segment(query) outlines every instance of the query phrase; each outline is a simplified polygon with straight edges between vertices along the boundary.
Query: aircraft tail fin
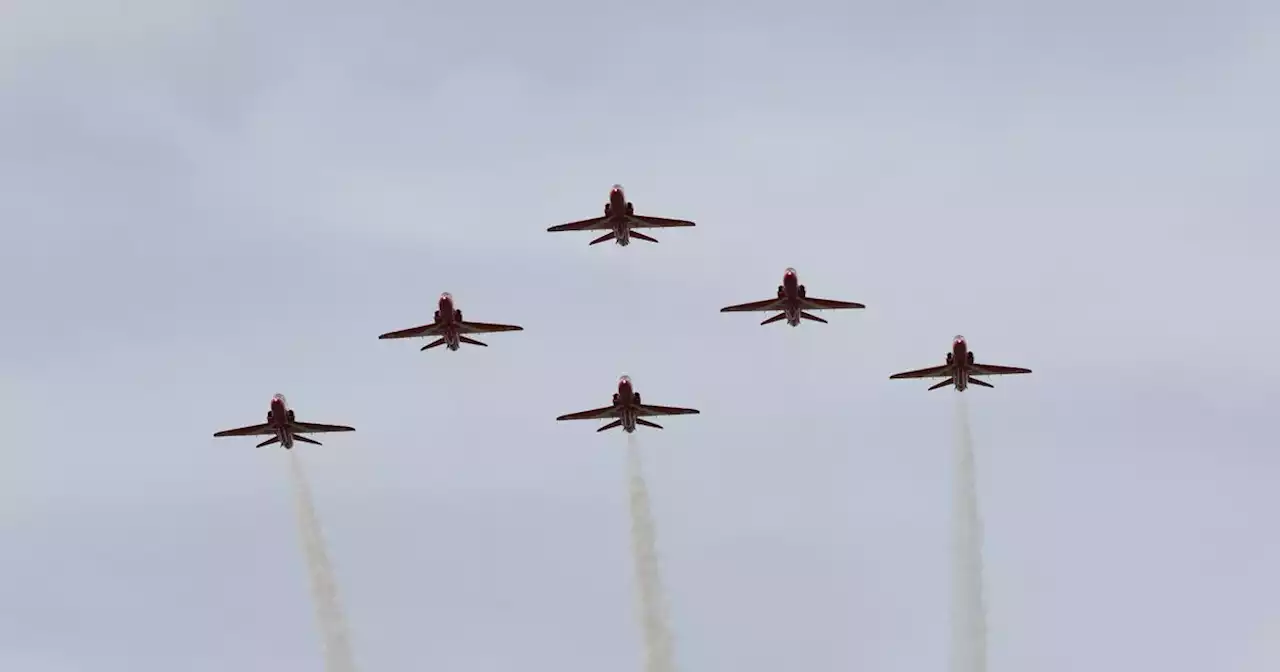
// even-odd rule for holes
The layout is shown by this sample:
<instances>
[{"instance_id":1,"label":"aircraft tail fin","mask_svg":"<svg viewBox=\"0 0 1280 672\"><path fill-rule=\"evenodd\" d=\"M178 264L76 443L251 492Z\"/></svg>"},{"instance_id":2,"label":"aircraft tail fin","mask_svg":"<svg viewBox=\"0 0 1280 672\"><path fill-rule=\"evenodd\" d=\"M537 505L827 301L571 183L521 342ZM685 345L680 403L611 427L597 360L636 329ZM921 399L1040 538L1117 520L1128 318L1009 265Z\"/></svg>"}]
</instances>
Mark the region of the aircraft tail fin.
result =
<instances>
[{"instance_id":1,"label":"aircraft tail fin","mask_svg":"<svg viewBox=\"0 0 1280 672\"><path fill-rule=\"evenodd\" d=\"M642 418L637 418L636 421L638 425L640 425L657 429L662 429L664 428L660 425L651 421L646 420Z\"/></svg>"},{"instance_id":2,"label":"aircraft tail fin","mask_svg":"<svg viewBox=\"0 0 1280 672\"><path fill-rule=\"evenodd\" d=\"M489 347L484 343L479 341L465 336L459 336L459 341L462 343L474 345L478 346Z\"/></svg>"},{"instance_id":3,"label":"aircraft tail fin","mask_svg":"<svg viewBox=\"0 0 1280 672\"><path fill-rule=\"evenodd\" d=\"M612 231L590 242L589 245L594 245L608 241L616 238L616 234Z\"/></svg>"},{"instance_id":4,"label":"aircraft tail fin","mask_svg":"<svg viewBox=\"0 0 1280 672\"><path fill-rule=\"evenodd\" d=\"M622 425L622 420L618 419L606 424L598 429L597 428L597 432L602 432L611 429L619 427Z\"/></svg>"},{"instance_id":5,"label":"aircraft tail fin","mask_svg":"<svg viewBox=\"0 0 1280 672\"><path fill-rule=\"evenodd\" d=\"M306 443L314 445L323 445L322 443L316 440L297 434L296 433L293 437L295 441Z\"/></svg>"},{"instance_id":6,"label":"aircraft tail fin","mask_svg":"<svg viewBox=\"0 0 1280 672\"><path fill-rule=\"evenodd\" d=\"M659 241L652 237L634 230L630 232L630 237L636 239L648 242L654 243L658 243Z\"/></svg>"},{"instance_id":7,"label":"aircraft tail fin","mask_svg":"<svg viewBox=\"0 0 1280 672\"><path fill-rule=\"evenodd\" d=\"M994 385L971 375L969 379L969 383L971 384L989 388L993 388Z\"/></svg>"},{"instance_id":8,"label":"aircraft tail fin","mask_svg":"<svg viewBox=\"0 0 1280 672\"><path fill-rule=\"evenodd\" d=\"M955 384L955 377L950 377L928 388L928 390L934 390L942 388L946 386L953 385Z\"/></svg>"},{"instance_id":9,"label":"aircraft tail fin","mask_svg":"<svg viewBox=\"0 0 1280 672\"><path fill-rule=\"evenodd\" d=\"M420 348L420 351L424 351L432 348L437 347L446 343L446 339L440 338L437 340L432 342L427 345Z\"/></svg>"},{"instance_id":10,"label":"aircraft tail fin","mask_svg":"<svg viewBox=\"0 0 1280 672\"><path fill-rule=\"evenodd\" d=\"M256 445L255 447L259 448L274 444L279 442L279 436L275 436Z\"/></svg>"},{"instance_id":11,"label":"aircraft tail fin","mask_svg":"<svg viewBox=\"0 0 1280 672\"><path fill-rule=\"evenodd\" d=\"M776 322L782 320L786 318L786 312L780 313L772 317L766 319L760 323L761 326Z\"/></svg>"},{"instance_id":12,"label":"aircraft tail fin","mask_svg":"<svg viewBox=\"0 0 1280 672\"><path fill-rule=\"evenodd\" d=\"M800 318L821 323L828 323L828 321L824 319L804 311L800 313Z\"/></svg>"}]
</instances>

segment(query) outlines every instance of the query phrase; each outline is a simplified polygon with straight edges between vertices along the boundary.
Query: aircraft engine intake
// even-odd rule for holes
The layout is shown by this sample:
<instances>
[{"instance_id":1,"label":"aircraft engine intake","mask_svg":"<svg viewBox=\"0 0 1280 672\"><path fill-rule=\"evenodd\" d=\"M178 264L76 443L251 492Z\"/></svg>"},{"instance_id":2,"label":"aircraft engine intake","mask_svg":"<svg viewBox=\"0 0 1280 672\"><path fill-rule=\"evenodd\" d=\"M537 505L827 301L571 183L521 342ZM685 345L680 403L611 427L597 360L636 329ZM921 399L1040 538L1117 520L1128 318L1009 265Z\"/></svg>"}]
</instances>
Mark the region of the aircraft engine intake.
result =
<instances>
[{"instance_id":1,"label":"aircraft engine intake","mask_svg":"<svg viewBox=\"0 0 1280 672\"><path fill-rule=\"evenodd\" d=\"M637 405L641 404L641 397L639 393L638 392L633 394L634 401Z\"/></svg>"},{"instance_id":2,"label":"aircraft engine intake","mask_svg":"<svg viewBox=\"0 0 1280 672\"><path fill-rule=\"evenodd\" d=\"M806 289L804 285L798 285L798 294L799 298L805 298L806 294Z\"/></svg>"},{"instance_id":3,"label":"aircraft engine intake","mask_svg":"<svg viewBox=\"0 0 1280 672\"><path fill-rule=\"evenodd\" d=\"M967 355L967 360L969 364L973 364L975 361L974 353L972 352L968 352Z\"/></svg>"},{"instance_id":4,"label":"aircraft engine intake","mask_svg":"<svg viewBox=\"0 0 1280 672\"><path fill-rule=\"evenodd\" d=\"M455 309L454 314L455 320L460 322L463 321L463 315L461 309Z\"/></svg>"},{"instance_id":5,"label":"aircraft engine intake","mask_svg":"<svg viewBox=\"0 0 1280 672\"><path fill-rule=\"evenodd\" d=\"M785 295L785 290L783 286L779 285L777 288L777 294L779 298L783 298Z\"/></svg>"}]
</instances>

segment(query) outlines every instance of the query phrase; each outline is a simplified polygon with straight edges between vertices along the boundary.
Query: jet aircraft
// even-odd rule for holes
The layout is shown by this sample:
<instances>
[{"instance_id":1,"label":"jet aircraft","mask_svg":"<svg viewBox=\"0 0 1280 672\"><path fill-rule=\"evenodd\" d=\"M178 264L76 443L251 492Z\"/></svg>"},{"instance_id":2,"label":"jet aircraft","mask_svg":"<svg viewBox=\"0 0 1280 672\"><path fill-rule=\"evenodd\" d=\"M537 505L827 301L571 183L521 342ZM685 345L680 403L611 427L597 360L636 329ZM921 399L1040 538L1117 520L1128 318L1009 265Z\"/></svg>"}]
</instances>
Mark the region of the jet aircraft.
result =
<instances>
[{"instance_id":1,"label":"jet aircraft","mask_svg":"<svg viewBox=\"0 0 1280 672\"><path fill-rule=\"evenodd\" d=\"M807 297L805 285L799 284L797 273L794 268L787 268L784 273L782 284L777 287L777 298L735 305L722 308L720 312L778 311L782 312L761 322L762 326L785 319L790 326L795 327L804 319L822 323L829 323L824 319L811 314L806 310L845 309L865 309L865 304L853 302Z\"/></svg>"},{"instance_id":2,"label":"jet aircraft","mask_svg":"<svg viewBox=\"0 0 1280 672\"><path fill-rule=\"evenodd\" d=\"M420 351L443 345L452 351L457 351L462 343L487 347L487 344L468 337L464 334L488 333L524 330L521 326L464 321L462 311L455 308L453 298L450 293L446 292L439 297L438 307L434 315L433 323L380 335L378 339L396 339L420 337L438 337L438 339L422 347Z\"/></svg>"},{"instance_id":3,"label":"jet aircraft","mask_svg":"<svg viewBox=\"0 0 1280 672\"><path fill-rule=\"evenodd\" d=\"M573 420L585 420L618 418L598 428L597 433L621 426L628 433L633 433L638 425L659 429L664 427L643 418L653 416L699 414L697 409L642 404L640 394L634 391L630 378L624 374L618 381L618 386L610 406L559 416L556 421Z\"/></svg>"},{"instance_id":4,"label":"jet aircraft","mask_svg":"<svg viewBox=\"0 0 1280 672\"><path fill-rule=\"evenodd\" d=\"M660 241L634 230L642 228L692 227L696 224L692 221L635 214L633 204L626 200L622 186L615 184L611 189L608 202L604 208L604 216L577 221L550 227L547 232L580 231L610 231L588 243L593 245L614 239L619 246L628 246L632 238L654 243Z\"/></svg>"},{"instance_id":5,"label":"jet aircraft","mask_svg":"<svg viewBox=\"0 0 1280 672\"><path fill-rule=\"evenodd\" d=\"M983 387L993 388L993 385L976 377L980 375L1003 375L1031 373L1031 369L990 364L975 363L974 352L969 350L965 338L959 334L953 338L952 350L946 354L946 361L945 365L894 374L889 379L947 378L927 389L934 390L953 384L957 391L965 391L970 383Z\"/></svg>"},{"instance_id":6,"label":"jet aircraft","mask_svg":"<svg viewBox=\"0 0 1280 672\"><path fill-rule=\"evenodd\" d=\"M281 394L276 394L271 398L270 406L265 423L216 432L213 437L272 435L272 438L257 444L257 448L277 443L281 444L285 449L291 449L296 441L316 445L323 445L319 442L302 435L304 433L319 433L355 431L353 427L303 422L296 421L294 411L288 408L286 398Z\"/></svg>"}]
</instances>

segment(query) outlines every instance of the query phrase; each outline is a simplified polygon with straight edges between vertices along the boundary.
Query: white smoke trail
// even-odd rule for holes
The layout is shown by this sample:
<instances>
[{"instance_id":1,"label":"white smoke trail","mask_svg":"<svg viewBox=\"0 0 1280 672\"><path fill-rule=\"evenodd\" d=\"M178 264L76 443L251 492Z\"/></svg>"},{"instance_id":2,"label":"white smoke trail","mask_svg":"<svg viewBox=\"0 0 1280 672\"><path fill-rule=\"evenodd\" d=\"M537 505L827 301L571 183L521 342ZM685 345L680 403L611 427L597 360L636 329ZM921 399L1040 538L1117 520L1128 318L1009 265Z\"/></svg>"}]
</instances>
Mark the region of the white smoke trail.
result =
<instances>
[{"instance_id":1,"label":"white smoke trail","mask_svg":"<svg viewBox=\"0 0 1280 672\"><path fill-rule=\"evenodd\" d=\"M953 479L952 528L952 613L951 672L987 672L987 634L986 611L983 592L983 530L978 508L974 452L966 393L960 392L956 396Z\"/></svg>"},{"instance_id":2,"label":"white smoke trail","mask_svg":"<svg viewBox=\"0 0 1280 672\"><path fill-rule=\"evenodd\" d=\"M317 621L322 633L326 672L357 672L350 644L346 622L340 604L336 585L325 547L322 533L308 481L296 451L289 450L293 487L298 516L299 531L308 568Z\"/></svg>"},{"instance_id":3,"label":"white smoke trail","mask_svg":"<svg viewBox=\"0 0 1280 672\"><path fill-rule=\"evenodd\" d=\"M642 623L647 672L675 672L665 593L661 580L656 550L656 538L638 442L634 434L627 434L627 442L632 544L637 586L637 610Z\"/></svg>"}]
</instances>

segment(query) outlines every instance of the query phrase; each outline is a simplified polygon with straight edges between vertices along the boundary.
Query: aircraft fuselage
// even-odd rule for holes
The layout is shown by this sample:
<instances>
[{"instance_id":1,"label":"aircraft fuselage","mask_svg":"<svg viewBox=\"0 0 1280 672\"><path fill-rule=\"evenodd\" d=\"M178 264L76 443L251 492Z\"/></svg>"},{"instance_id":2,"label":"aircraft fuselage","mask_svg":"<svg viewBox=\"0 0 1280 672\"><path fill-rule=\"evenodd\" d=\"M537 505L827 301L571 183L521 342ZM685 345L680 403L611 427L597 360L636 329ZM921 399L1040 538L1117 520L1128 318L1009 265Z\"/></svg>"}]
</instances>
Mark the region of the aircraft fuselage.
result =
<instances>
[{"instance_id":1,"label":"aircraft fuselage","mask_svg":"<svg viewBox=\"0 0 1280 672\"><path fill-rule=\"evenodd\" d=\"M968 388L969 369L968 365L969 363L967 345L966 340L961 336L957 336L953 341L953 345L952 352L948 355L954 368L954 380L957 391L963 391Z\"/></svg>"},{"instance_id":2,"label":"aircraft fuselage","mask_svg":"<svg viewBox=\"0 0 1280 672\"><path fill-rule=\"evenodd\" d=\"M614 231L616 245L625 246L630 245L630 223L627 217L633 213L633 206L626 201L623 189L620 185L614 185L610 190L609 201L604 213L609 217Z\"/></svg>"},{"instance_id":3,"label":"aircraft fuselage","mask_svg":"<svg viewBox=\"0 0 1280 672\"><path fill-rule=\"evenodd\" d=\"M451 294L445 292L439 297L437 315L437 322L443 325L441 335L445 340L446 347L453 352L460 349L459 331L457 326L458 316Z\"/></svg>"},{"instance_id":4,"label":"aircraft fuselage","mask_svg":"<svg viewBox=\"0 0 1280 672\"><path fill-rule=\"evenodd\" d=\"M628 433L633 433L636 429L636 421L637 415L636 411L637 401L631 381L626 375L619 379L618 388L615 400L615 405L618 409L619 417L622 422L622 429Z\"/></svg>"},{"instance_id":5,"label":"aircraft fuselage","mask_svg":"<svg viewBox=\"0 0 1280 672\"><path fill-rule=\"evenodd\" d=\"M794 268L788 268L784 273L782 287L785 304L784 309L787 324L793 327L799 326L801 309L799 301L800 296L798 275Z\"/></svg>"},{"instance_id":6,"label":"aircraft fuselage","mask_svg":"<svg viewBox=\"0 0 1280 672\"><path fill-rule=\"evenodd\" d=\"M267 419L267 424L271 425L280 444L286 449L291 449L294 444L292 433L289 427L289 422L292 418L292 412L288 409L285 397L279 393L272 397L270 404L270 409Z\"/></svg>"}]
</instances>

